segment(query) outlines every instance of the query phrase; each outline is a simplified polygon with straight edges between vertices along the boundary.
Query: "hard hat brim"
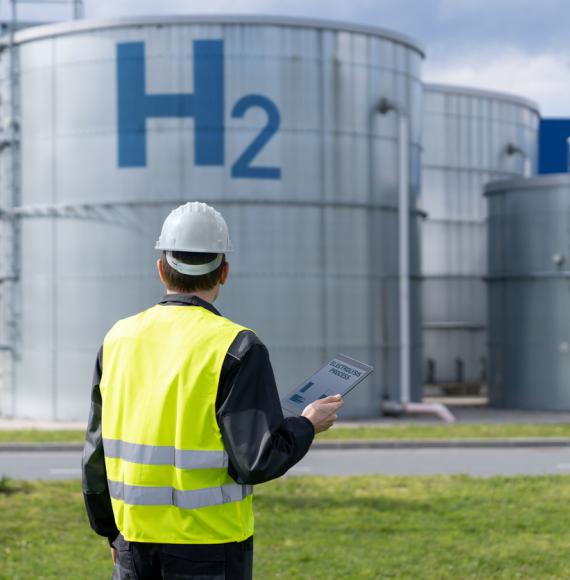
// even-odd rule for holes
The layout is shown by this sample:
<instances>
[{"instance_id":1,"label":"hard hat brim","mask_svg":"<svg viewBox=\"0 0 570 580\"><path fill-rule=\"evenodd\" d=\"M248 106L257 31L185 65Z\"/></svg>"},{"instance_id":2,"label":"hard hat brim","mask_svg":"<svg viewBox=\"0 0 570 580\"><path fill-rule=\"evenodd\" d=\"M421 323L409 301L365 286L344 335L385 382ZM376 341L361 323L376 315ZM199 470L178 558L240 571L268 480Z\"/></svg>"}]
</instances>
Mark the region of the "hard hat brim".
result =
<instances>
[{"instance_id":1,"label":"hard hat brim","mask_svg":"<svg viewBox=\"0 0 570 580\"><path fill-rule=\"evenodd\" d=\"M233 252L234 250L232 246L229 246L228 249L207 249L203 248L197 249L194 247L191 248L183 247L162 246L156 242L155 250L162 251L186 252L193 253L202 253L221 254L225 254Z\"/></svg>"}]
</instances>

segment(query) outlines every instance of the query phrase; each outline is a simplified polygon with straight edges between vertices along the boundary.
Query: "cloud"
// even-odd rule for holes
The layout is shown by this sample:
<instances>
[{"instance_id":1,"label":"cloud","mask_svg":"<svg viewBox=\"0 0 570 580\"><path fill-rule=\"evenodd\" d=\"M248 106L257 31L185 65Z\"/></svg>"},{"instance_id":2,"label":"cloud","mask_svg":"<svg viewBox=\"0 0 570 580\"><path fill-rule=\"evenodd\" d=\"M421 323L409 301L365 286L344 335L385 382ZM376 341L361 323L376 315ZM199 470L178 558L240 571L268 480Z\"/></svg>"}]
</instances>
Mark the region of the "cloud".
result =
<instances>
[{"instance_id":1,"label":"cloud","mask_svg":"<svg viewBox=\"0 0 570 580\"><path fill-rule=\"evenodd\" d=\"M454 84L465 84L497 90L508 90L538 101L544 114L570 116L570 70L566 54L570 55L570 12L567 0L430 0L282 0L202 0L86 0L87 17L94 18L158 14L264 14L322 18L368 24L398 31L418 40L426 49L425 77L429 80Z\"/></svg>"},{"instance_id":2,"label":"cloud","mask_svg":"<svg viewBox=\"0 0 570 580\"><path fill-rule=\"evenodd\" d=\"M482 54L469 56L464 55L461 59L450 62L426 64L424 77L427 81L461 85L509 92L532 99L538 103L543 116L570 116L570 60L551 54L541 54L533 55L514 50L510 50L491 56L484 50Z\"/></svg>"},{"instance_id":3,"label":"cloud","mask_svg":"<svg viewBox=\"0 0 570 580\"><path fill-rule=\"evenodd\" d=\"M570 13L567 0L449 0L299 0L210 0L206 2L193 0L85 0L87 13L89 18L159 14L265 14L322 18L368 24L384 28L390 28L410 36L434 49L433 54L440 58L446 51L455 53L476 51L482 46L499 42L523 49L543 50L547 47L570 47Z\"/></svg>"},{"instance_id":4,"label":"cloud","mask_svg":"<svg viewBox=\"0 0 570 580\"><path fill-rule=\"evenodd\" d=\"M465 84L497 90L508 90L538 101L544 115L570 116L570 17L569 0L284 0L99 0L85 0L87 18L108 18L160 14L262 14L320 18L366 24L394 30L416 39L426 50L425 79L453 84ZM69 10L23 4L19 9L22 18L40 19L69 18ZM7 4L0 3L1 15L7 18Z\"/></svg>"},{"instance_id":5,"label":"cloud","mask_svg":"<svg viewBox=\"0 0 570 580\"><path fill-rule=\"evenodd\" d=\"M154 0L86 0L88 17L129 16L155 14L264 14L345 20L382 26L383 14L397 13L398 0L337 0L332 2L328 0L290 0L278 2L274 0L210 0L206 2L193 0L171 0L167 2ZM439 0L425 0L422 5L426 6ZM399 2L406 1L416 2L416 0L399 0Z\"/></svg>"}]
</instances>

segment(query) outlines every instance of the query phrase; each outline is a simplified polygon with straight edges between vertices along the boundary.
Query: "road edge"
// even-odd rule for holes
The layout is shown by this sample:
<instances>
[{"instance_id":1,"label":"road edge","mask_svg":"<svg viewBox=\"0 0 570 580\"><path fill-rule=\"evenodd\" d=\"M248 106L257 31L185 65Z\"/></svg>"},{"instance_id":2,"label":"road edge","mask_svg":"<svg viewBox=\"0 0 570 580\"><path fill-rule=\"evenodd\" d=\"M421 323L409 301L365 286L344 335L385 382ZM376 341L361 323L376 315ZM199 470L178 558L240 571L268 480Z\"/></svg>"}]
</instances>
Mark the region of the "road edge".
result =
<instances>
[{"instance_id":1,"label":"road edge","mask_svg":"<svg viewBox=\"0 0 570 580\"><path fill-rule=\"evenodd\" d=\"M537 448L570 447L570 438L519 438L517 439L481 439L415 440L333 440L315 441L312 446L312 450L347 450L370 449L389 450L410 449L471 448L481 449L486 448ZM67 452L82 451L84 443L0 443L0 452Z\"/></svg>"}]
</instances>

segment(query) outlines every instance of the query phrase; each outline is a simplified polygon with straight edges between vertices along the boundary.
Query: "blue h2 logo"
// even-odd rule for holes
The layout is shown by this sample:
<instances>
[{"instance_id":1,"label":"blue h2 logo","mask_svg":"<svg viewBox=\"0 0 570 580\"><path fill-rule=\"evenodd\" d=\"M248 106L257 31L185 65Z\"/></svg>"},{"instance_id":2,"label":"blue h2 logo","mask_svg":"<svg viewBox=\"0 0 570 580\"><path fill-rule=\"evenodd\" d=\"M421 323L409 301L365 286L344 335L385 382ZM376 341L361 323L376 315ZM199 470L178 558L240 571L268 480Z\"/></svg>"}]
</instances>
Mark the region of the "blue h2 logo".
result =
<instances>
[{"instance_id":1,"label":"blue h2 logo","mask_svg":"<svg viewBox=\"0 0 570 580\"><path fill-rule=\"evenodd\" d=\"M193 117L195 130L195 166L221 166L225 165L224 152L224 63L223 40L195 40L193 44L193 70L194 94L147 94L145 75L145 46L143 42L118 43L117 49L118 125L118 167L145 167L147 163L147 145L146 122L147 118L174 117ZM273 101L263 95L251 94L238 99L231 112L232 118L243 118L250 108L258 107L266 111L267 121L265 126L232 165L231 176L235 178L280 179L282 171L277 167L261 167L252 164L258 154L279 129L280 119L279 111Z\"/></svg>"}]
</instances>

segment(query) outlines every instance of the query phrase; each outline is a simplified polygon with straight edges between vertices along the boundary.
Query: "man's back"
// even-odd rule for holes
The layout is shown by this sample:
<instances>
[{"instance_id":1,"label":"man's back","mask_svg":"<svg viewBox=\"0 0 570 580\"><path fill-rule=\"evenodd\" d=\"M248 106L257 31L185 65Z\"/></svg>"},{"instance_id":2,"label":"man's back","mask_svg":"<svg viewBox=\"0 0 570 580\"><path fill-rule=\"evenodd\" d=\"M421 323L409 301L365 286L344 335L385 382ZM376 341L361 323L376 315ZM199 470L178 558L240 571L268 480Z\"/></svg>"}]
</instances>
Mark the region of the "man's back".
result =
<instances>
[{"instance_id":1,"label":"man's back","mask_svg":"<svg viewBox=\"0 0 570 580\"><path fill-rule=\"evenodd\" d=\"M102 399L102 435L108 481L117 526L127 540L163 543L218 543L242 541L253 534L253 517L251 503L251 486L238 485L227 473L228 462L215 412L219 376L229 347L244 328L201 307L157 305L137 315L120 321L106 335L103 347L104 370L100 386Z\"/></svg>"}]
</instances>

